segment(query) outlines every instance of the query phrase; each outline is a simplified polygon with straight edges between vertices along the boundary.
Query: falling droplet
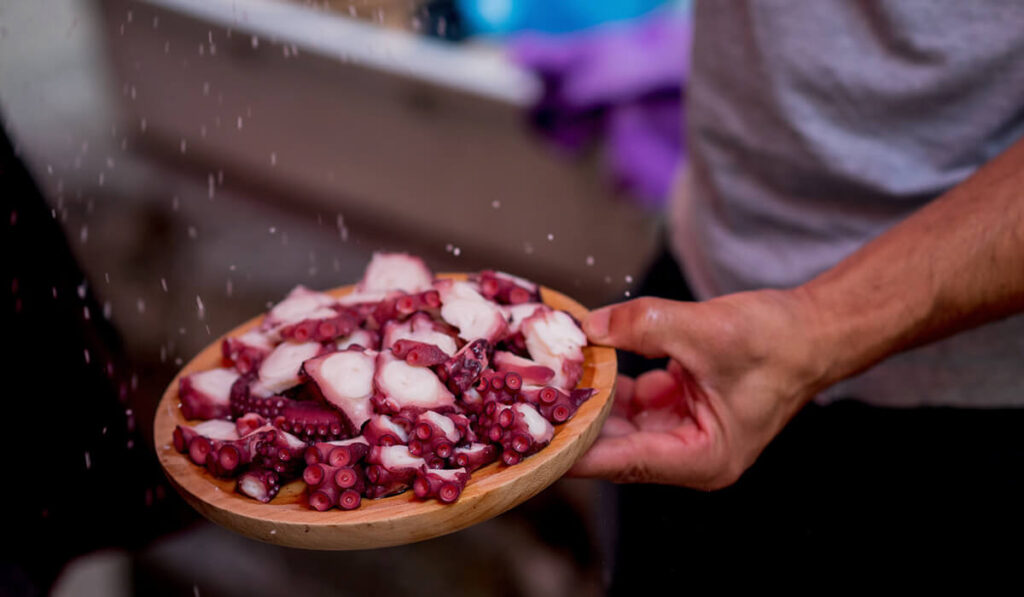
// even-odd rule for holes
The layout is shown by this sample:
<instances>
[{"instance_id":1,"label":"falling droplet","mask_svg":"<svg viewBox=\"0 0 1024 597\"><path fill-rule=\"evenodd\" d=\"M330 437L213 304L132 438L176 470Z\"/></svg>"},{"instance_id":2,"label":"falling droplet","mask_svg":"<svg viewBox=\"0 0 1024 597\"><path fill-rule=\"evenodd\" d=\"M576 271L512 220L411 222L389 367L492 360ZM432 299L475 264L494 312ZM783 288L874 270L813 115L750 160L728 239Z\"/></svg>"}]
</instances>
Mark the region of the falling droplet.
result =
<instances>
[{"instance_id":1,"label":"falling droplet","mask_svg":"<svg viewBox=\"0 0 1024 597\"><path fill-rule=\"evenodd\" d=\"M633 283L633 277L630 275L626 275L624 279L627 284L629 284Z\"/></svg>"},{"instance_id":2,"label":"falling droplet","mask_svg":"<svg viewBox=\"0 0 1024 597\"><path fill-rule=\"evenodd\" d=\"M197 229L193 226L189 226L187 230L189 237L193 240L197 238Z\"/></svg>"},{"instance_id":3,"label":"falling droplet","mask_svg":"<svg viewBox=\"0 0 1024 597\"><path fill-rule=\"evenodd\" d=\"M629 297L631 296L631 292L628 290L624 292L624 296L628 298Z\"/></svg>"},{"instance_id":4,"label":"falling droplet","mask_svg":"<svg viewBox=\"0 0 1024 597\"><path fill-rule=\"evenodd\" d=\"M229 298L233 296L233 284L232 282L229 278L226 282L226 294Z\"/></svg>"},{"instance_id":5,"label":"falling droplet","mask_svg":"<svg viewBox=\"0 0 1024 597\"><path fill-rule=\"evenodd\" d=\"M88 227L87 225L83 225L80 231L80 240L82 243L86 243L88 239Z\"/></svg>"},{"instance_id":6,"label":"falling droplet","mask_svg":"<svg viewBox=\"0 0 1024 597\"><path fill-rule=\"evenodd\" d=\"M177 211L179 210L180 202L180 198L177 196L173 196L172 201L172 209L173 211Z\"/></svg>"},{"instance_id":7,"label":"falling droplet","mask_svg":"<svg viewBox=\"0 0 1024 597\"><path fill-rule=\"evenodd\" d=\"M457 257L458 256L461 254L461 249L458 247L454 247L452 253L453 251L453 255Z\"/></svg>"},{"instance_id":8,"label":"falling droplet","mask_svg":"<svg viewBox=\"0 0 1024 597\"><path fill-rule=\"evenodd\" d=\"M180 142L180 153L185 154L187 150L187 145L186 141L183 137Z\"/></svg>"},{"instance_id":9,"label":"falling droplet","mask_svg":"<svg viewBox=\"0 0 1024 597\"><path fill-rule=\"evenodd\" d=\"M604 282L607 284L611 284L612 280L611 276L605 276L604 278Z\"/></svg>"},{"instance_id":10,"label":"falling droplet","mask_svg":"<svg viewBox=\"0 0 1024 597\"><path fill-rule=\"evenodd\" d=\"M86 469L91 469L91 459L90 454L87 450L84 454L84 457Z\"/></svg>"},{"instance_id":11,"label":"falling droplet","mask_svg":"<svg viewBox=\"0 0 1024 597\"><path fill-rule=\"evenodd\" d=\"M87 282L82 282L76 289L78 295L80 299L85 299L87 291Z\"/></svg>"},{"instance_id":12,"label":"falling droplet","mask_svg":"<svg viewBox=\"0 0 1024 597\"><path fill-rule=\"evenodd\" d=\"M91 319L89 307L87 306L83 306L83 319L87 321Z\"/></svg>"},{"instance_id":13,"label":"falling droplet","mask_svg":"<svg viewBox=\"0 0 1024 597\"><path fill-rule=\"evenodd\" d=\"M275 226L271 226L269 229L269 233L273 235L274 233L275 235L277 230Z\"/></svg>"},{"instance_id":14,"label":"falling droplet","mask_svg":"<svg viewBox=\"0 0 1024 597\"><path fill-rule=\"evenodd\" d=\"M89 364L91 359L90 351L88 349L84 349L84 360L86 364Z\"/></svg>"},{"instance_id":15,"label":"falling droplet","mask_svg":"<svg viewBox=\"0 0 1024 597\"><path fill-rule=\"evenodd\" d=\"M112 305L109 301L105 301L103 307L103 314L105 319L110 319L112 312Z\"/></svg>"},{"instance_id":16,"label":"falling droplet","mask_svg":"<svg viewBox=\"0 0 1024 597\"><path fill-rule=\"evenodd\" d=\"M100 171L98 175L98 186L104 186L105 178L104 172Z\"/></svg>"},{"instance_id":17,"label":"falling droplet","mask_svg":"<svg viewBox=\"0 0 1024 597\"><path fill-rule=\"evenodd\" d=\"M251 38L251 46L253 49L257 49L259 45L259 38L255 35L254 34Z\"/></svg>"},{"instance_id":18,"label":"falling droplet","mask_svg":"<svg viewBox=\"0 0 1024 597\"><path fill-rule=\"evenodd\" d=\"M140 298L137 299L137 309L140 314L144 313L146 307L144 299L140 297Z\"/></svg>"},{"instance_id":19,"label":"falling droplet","mask_svg":"<svg viewBox=\"0 0 1024 597\"><path fill-rule=\"evenodd\" d=\"M498 209L502 206L499 200L493 200L491 204L492 208L494 209Z\"/></svg>"},{"instance_id":20,"label":"falling droplet","mask_svg":"<svg viewBox=\"0 0 1024 597\"><path fill-rule=\"evenodd\" d=\"M532 244L528 242L524 242L524 252L527 254L533 254L534 250L534 248Z\"/></svg>"},{"instance_id":21,"label":"falling droplet","mask_svg":"<svg viewBox=\"0 0 1024 597\"><path fill-rule=\"evenodd\" d=\"M270 157L270 162L271 166L276 166L277 160L277 156L276 152L271 152Z\"/></svg>"},{"instance_id":22,"label":"falling droplet","mask_svg":"<svg viewBox=\"0 0 1024 597\"><path fill-rule=\"evenodd\" d=\"M237 127L240 131L243 127L243 120L242 116L238 116L237 119Z\"/></svg>"},{"instance_id":23,"label":"falling droplet","mask_svg":"<svg viewBox=\"0 0 1024 597\"><path fill-rule=\"evenodd\" d=\"M587 256L586 259L586 265L589 266L593 266L595 263L595 258L592 256Z\"/></svg>"},{"instance_id":24,"label":"falling droplet","mask_svg":"<svg viewBox=\"0 0 1024 597\"><path fill-rule=\"evenodd\" d=\"M215 179L212 173L208 175L208 196L211 201L215 195Z\"/></svg>"},{"instance_id":25,"label":"falling droplet","mask_svg":"<svg viewBox=\"0 0 1024 597\"><path fill-rule=\"evenodd\" d=\"M166 293L168 292L168 288L167 283L165 278L161 277L160 282L161 282L161 286L164 292Z\"/></svg>"},{"instance_id":26,"label":"falling droplet","mask_svg":"<svg viewBox=\"0 0 1024 597\"><path fill-rule=\"evenodd\" d=\"M205 307L201 298L198 294L196 297L197 309L197 315L200 320L205 320Z\"/></svg>"},{"instance_id":27,"label":"falling droplet","mask_svg":"<svg viewBox=\"0 0 1024 597\"><path fill-rule=\"evenodd\" d=\"M553 233L548 233L547 235L547 239L548 241L552 241L554 240L554 236Z\"/></svg>"}]
</instances>

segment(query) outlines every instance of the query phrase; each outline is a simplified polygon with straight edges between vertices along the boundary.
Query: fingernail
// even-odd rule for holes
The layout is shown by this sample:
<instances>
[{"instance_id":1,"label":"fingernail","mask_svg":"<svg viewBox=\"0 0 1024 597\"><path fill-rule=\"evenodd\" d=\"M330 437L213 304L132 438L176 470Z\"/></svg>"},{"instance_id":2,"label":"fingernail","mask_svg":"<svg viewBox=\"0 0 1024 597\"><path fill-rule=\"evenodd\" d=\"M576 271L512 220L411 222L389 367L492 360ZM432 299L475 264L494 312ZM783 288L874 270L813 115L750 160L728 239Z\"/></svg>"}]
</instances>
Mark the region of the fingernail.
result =
<instances>
[{"instance_id":1,"label":"fingernail","mask_svg":"<svg viewBox=\"0 0 1024 597\"><path fill-rule=\"evenodd\" d=\"M590 314L584 322L584 330L592 341L601 341L605 340L608 334L611 308L605 307L592 312Z\"/></svg>"}]
</instances>

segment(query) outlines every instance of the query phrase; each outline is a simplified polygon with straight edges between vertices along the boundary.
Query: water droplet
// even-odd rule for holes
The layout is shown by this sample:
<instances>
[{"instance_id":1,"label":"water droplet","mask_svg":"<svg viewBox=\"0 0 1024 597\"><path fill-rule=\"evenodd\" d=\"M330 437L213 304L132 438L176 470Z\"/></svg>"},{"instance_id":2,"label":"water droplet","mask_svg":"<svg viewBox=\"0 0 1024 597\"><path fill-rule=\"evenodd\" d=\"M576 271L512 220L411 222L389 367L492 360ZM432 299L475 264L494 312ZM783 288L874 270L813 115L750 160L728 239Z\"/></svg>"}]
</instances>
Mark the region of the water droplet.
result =
<instances>
[{"instance_id":1,"label":"water droplet","mask_svg":"<svg viewBox=\"0 0 1024 597\"><path fill-rule=\"evenodd\" d=\"M84 454L84 457L86 469L91 469L91 459L90 454L87 450Z\"/></svg>"},{"instance_id":2,"label":"water droplet","mask_svg":"<svg viewBox=\"0 0 1024 597\"><path fill-rule=\"evenodd\" d=\"M106 164L108 168L109 169L113 169L115 166L115 160L111 157L109 155L106 159Z\"/></svg>"},{"instance_id":3,"label":"water droplet","mask_svg":"<svg viewBox=\"0 0 1024 597\"><path fill-rule=\"evenodd\" d=\"M605 276L604 279L605 284L611 284L612 280L611 276Z\"/></svg>"},{"instance_id":4,"label":"water droplet","mask_svg":"<svg viewBox=\"0 0 1024 597\"><path fill-rule=\"evenodd\" d=\"M258 48L259 44L259 38L255 35L254 34L251 38L251 47L254 49Z\"/></svg>"},{"instance_id":5,"label":"water droplet","mask_svg":"<svg viewBox=\"0 0 1024 597\"><path fill-rule=\"evenodd\" d=\"M276 166L277 160L277 156L276 152L271 152L270 157L270 162L271 166Z\"/></svg>"},{"instance_id":6,"label":"water droplet","mask_svg":"<svg viewBox=\"0 0 1024 597\"><path fill-rule=\"evenodd\" d=\"M627 284L629 284L633 283L633 277L630 275L626 275L624 279Z\"/></svg>"},{"instance_id":7,"label":"water droplet","mask_svg":"<svg viewBox=\"0 0 1024 597\"><path fill-rule=\"evenodd\" d=\"M91 319L90 315L90 311L88 306L83 306L83 319L87 321Z\"/></svg>"},{"instance_id":8,"label":"water droplet","mask_svg":"<svg viewBox=\"0 0 1024 597\"><path fill-rule=\"evenodd\" d=\"M140 298L137 299L137 309L140 314L145 312L146 307L144 299L140 297Z\"/></svg>"},{"instance_id":9,"label":"water droplet","mask_svg":"<svg viewBox=\"0 0 1024 597\"><path fill-rule=\"evenodd\" d=\"M236 271L236 265L233 264L229 266L229 271Z\"/></svg>"},{"instance_id":10,"label":"water droplet","mask_svg":"<svg viewBox=\"0 0 1024 597\"><path fill-rule=\"evenodd\" d=\"M110 319L112 312L112 305L109 301L105 301L103 307L103 314L105 319Z\"/></svg>"},{"instance_id":11,"label":"water droplet","mask_svg":"<svg viewBox=\"0 0 1024 597\"><path fill-rule=\"evenodd\" d=\"M76 289L78 295L80 299L85 299L87 291L87 283L83 281Z\"/></svg>"},{"instance_id":12,"label":"water droplet","mask_svg":"<svg viewBox=\"0 0 1024 597\"><path fill-rule=\"evenodd\" d=\"M152 23L152 27L153 29L157 29L159 25L159 18L158 16L154 16Z\"/></svg>"},{"instance_id":13,"label":"water droplet","mask_svg":"<svg viewBox=\"0 0 1024 597\"><path fill-rule=\"evenodd\" d=\"M197 315L200 320L205 320L205 307L201 298L198 294L196 297L197 309Z\"/></svg>"},{"instance_id":14,"label":"water droplet","mask_svg":"<svg viewBox=\"0 0 1024 597\"><path fill-rule=\"evenodd\" d=\"M161 286L164 292L167 293L168 289L167 282L165 278L161 277L160 282L161 282Z\"/></svg>"},{"instance_id":15,"label":"water droplet","mask_svg":"<svg viewBox=\"0 0 1024 597\"><path fill-rule=\"evenodd\" d=\"M453 245L451 243L447 243L445 247L446 252L450 253L453 249Z\"/></svg>"},{"instance_id":16,"label":"water droplet","mask_svg":"<svg viewBox=\"0 0 1024 597\"><path fill-rule=\"evenodd\" d=\"M175 365L180 367L183 363L183 359L181 357L177 357L174 361Z\"/></svg>"},{"instance_id":17,"label":"water droplet","mask_svg":"<svg viewBox=\"0 0 1024 597\"><path fill-rule=\"evenodd\" d=\"M226 282L226 294L229 298L233 296L233 284L232 282L229 278Z\"/></svg>"},{"instance_id":18,"label":"water droplet","mask_svg":"<svg viewBox=\"0 0 1024 597\"><path fill-rule=\"evenodd\" d=\"M271 529L270 532L271 535L275 535L276 533L276 529Z\"/></svg>"},{"instance_id":19,"label":"water droplet","mask_svg":"<svg viewBox=\"0 0 1024 597\"><path fill-rule=\"evenodd\" d=\"M461 254L461 249L458 247L454 247L452 253L453 251L453 255L457 257L458 256Z\"/></svg>"},{"instance_id":20,"label":"water droplet","mask_svg":"<svg viewBox=\"0 0 1024 597\"><path fill-rule=\"evenodd\" d=\"M534 248L532 244L528 242L524 242L524 252L527 254L533 254L534 250Z\"/></svg>"},{"instance_id":21,"label":"water droplet","mask_svg":"<svg viewBox=\"0 0 1024 597\"><path fill-rule=\"evenodd\" d=\"M499 200L493 200L491 203L492 208L494 209L498 209L502 206Z\"/></svg>"},{"instance_id":22,"label":"water droplet","mask_svg":"<svg viewBox=\"0 0 1024 597\"><path fill-rule=\"evenodd\" d=\"M86 364L89 364L91 359L90 351L88 349L84 349L84 360Z\"/></svg>"},{"instance_id":23,"label":"water droplet","mask_svg":"<svg viewBox=\"0 0 1024 597\"><path fill-rule=\"evenodd\" d=\"M211 201L215 195L215 177L211 172L208 176L208 197Z\"/></svg>"},{"instance_id":24,"label":"water droplet","mask_svg":"<svg viewBox=\"0 0 1024 597\"><path fill-rule=\"evenodd\" d=\"M186 141L183 137L180 142L180 153L185 154L187 150L187 145Z\"/></svg>"},{"instance_id":25,"label":"water droplet","mask_svg":"<svg viewBox=\"0 0 1024 597\"><path fill-rule=\"evenodd\" d=\"M197 230L195 226L188 226L187 232L189 237L193 240L197 238Z\"/></svg>"},{"instance_id":26,"label":"water droplet","mask_svg":"<svg viewBox=\"0 0 1024 597\"><path fill-rule=\"evenodd\" d=\"M80 233L80 240L82 243L86 243L88 239L88 226L84 224L81 228Z\"/></svg>"},{"instance_id":27,"label":"water droplet","mask_svg":"<svg viewBox=\"0 0 1024 597\"><path fill-rule=\"evenodd\" d=\"M624 292L624 296L628 298L629 297L631 296L631 292L628 290Z\"/></svg>"},{"instance_id":28,"label":"water droplet","mask_svg":"<svg viewBox=\"0 0 1024 597\"><path fill-rule=\"evenodd\" d=\"M547 236L547 240L549 241L553 241L554 239L554 234L552 233L548 233Z\"/></svg>"},{"instance_id":29,"label":"water droplet","mask_svg":"<svg viewBox=\"0 0 1024 597\"><path fill-rule=\"evenodd\" d=\"M137 97L137 90L136 88L133 84L130 88L129 92L131 100L135 101Z\"/></svg>"},{"instance_id":30,"label":"water droplet","mask_svg":"<svg viewBox=\"0 0 1024 597\"><path fill-rule=\"evenodd\" d=\"M240 131L243 127L243 120L242 116L238 116L237 119L237 127Z\"/></svg>"},{"instance_id":31,"label":"water droplet","mask_svg":"<svg viewBox=\"0 0 1024 597\"><path fill-rule=\"evenodd\" d=\"M587 266L593 266L595 263L595 258L592 256L587 256L585 261Z\"/></svg>"},{"instance_id":32,"label":"water droplet","mask_svg":"<svg viewBox=\"0 0 1024 597\"><path fill-rule=\"evenodd\" d=\"M208 96L210 91L210 83L208 82L204 82L202 88L202 92L204 96Z\"/></svg>"},{"instance_id":33,"label":"water droplet","mask_svg":"<svg viewBox=\"0 0 1024 597\"><path fill-rule=\"evenodd\" d=\"M100 171L98 175L98 185L102 187L103 185L104 187L105 177L104 172Z\"/></svg>"},{"instance_id":34,"label":"water droplet","mask_svg":"<svg viewBox=\"0 0 1024 597\"><path fill-rule=\"evenodd\" d=\"M180 202L180 198L177 196L173 196L172 201L172 209L173 211L177 211L179 210Z\"/></svg>"},{"instance_id":35,"label":"water droplet","mask_svg":"<svg viewBox=\"0 0 1024 597\"><path fill-rule=\"evenodd\" d=\"M277 230L275 226L271 226L269 229L269 233L273 235L274 233L275 235Z\"/></svg>"}]
</instances>

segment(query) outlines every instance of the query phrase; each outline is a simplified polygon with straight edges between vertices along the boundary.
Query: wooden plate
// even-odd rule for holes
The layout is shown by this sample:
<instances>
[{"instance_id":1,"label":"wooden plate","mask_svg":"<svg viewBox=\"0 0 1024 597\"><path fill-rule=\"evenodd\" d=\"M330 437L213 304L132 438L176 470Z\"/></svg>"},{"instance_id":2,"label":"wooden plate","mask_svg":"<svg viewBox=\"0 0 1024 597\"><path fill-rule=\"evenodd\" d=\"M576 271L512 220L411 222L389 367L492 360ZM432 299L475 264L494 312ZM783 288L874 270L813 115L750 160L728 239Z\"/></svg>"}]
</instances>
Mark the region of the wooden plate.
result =
<instances>
[{"instance_id":1,"label":"wooden plate","mask_svg":"<svg viewBox=\"0 0 1024 597\"><path fill-rule=\"evenodd\" d=\"M476 471L458 501L449 505L415 499L412 491L380 500L364 500L360 508L350 511L332 510L321 512L307 508L305 485L300 479L283 487L276 498L265 505L234 492L234 481L217 479L172 448L172 433L177 424L188 423L179 409L178 380L182 375L217 367L221 360L220 338L191 360L170 383L157 409L154 432L157 455L168 477L188 503L211 521L252 538L289 547L328 550L366 549L411 543L455 532L496 516L529 499L559 479L594 441L610 410L617 368L614 349L591 346L584 347L585 364L580 387L595 387L599 392L582 405L572 420L559 426L550 445L511 468L495 463ZM583 320L588 310L560 293L542 287L543 302ZM228 333L235 336L259 325L262 314ZM338 297L351 291L351 286L328 291ZM443 276L465 278L464 274Z\"/></svg>"}]
</instances>

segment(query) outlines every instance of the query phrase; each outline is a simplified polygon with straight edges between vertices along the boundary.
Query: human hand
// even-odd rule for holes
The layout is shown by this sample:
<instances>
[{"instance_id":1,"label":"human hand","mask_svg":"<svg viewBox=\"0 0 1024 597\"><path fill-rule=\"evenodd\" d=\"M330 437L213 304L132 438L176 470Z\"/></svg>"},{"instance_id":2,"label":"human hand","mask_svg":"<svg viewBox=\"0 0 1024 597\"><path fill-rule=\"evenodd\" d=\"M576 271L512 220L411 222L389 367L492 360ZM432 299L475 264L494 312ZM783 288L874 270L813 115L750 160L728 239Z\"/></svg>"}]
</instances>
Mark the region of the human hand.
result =
<instances>
[{"instance_id":1,"label":"human hand","mask_svg":"<svg viewBox=\"0 0 1024 597\"><path fill-rule=\"evenodd\" d=\"M800 291L765 290L728 295L701 303L687 303L651 298L641 298L594 311L583 324L591 341L653 357L670 357L667 369L648 372L634 380L620 375L613 410L596 442L569 473L575 476L606 478L618 482L642 482L680 485L710 490L733 484L799 409L827 384L828 355L819 349L813 310Z\"/></svg>"}]
</instances>

